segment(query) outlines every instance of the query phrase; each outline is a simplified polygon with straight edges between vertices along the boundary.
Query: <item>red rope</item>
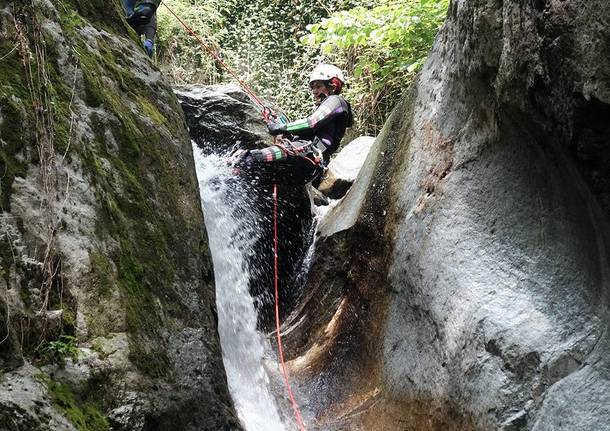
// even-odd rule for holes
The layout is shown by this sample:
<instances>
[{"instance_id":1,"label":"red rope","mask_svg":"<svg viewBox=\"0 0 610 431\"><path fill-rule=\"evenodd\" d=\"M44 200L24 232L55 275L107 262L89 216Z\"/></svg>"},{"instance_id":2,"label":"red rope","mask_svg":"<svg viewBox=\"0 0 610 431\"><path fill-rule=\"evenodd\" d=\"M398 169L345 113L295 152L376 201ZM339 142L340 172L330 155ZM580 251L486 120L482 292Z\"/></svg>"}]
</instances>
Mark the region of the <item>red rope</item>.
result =
<instances>
[{"instance_id":1,"label":"red rope","mask_svg":"<svg viewBox=\"0 0 610 431\"><path fill-rule=\"evenodd\" d=\"M277 219L277 209L278 205L277 194L277 184L273 184L273 189L274 209L273 213L274 217L273 224L274 222L274 279L275 301L275 308L276 330L278 349L280 360L280 365L289 397L291 401L296 421L300 431L305 431L300 411L293 394L289 381L287 371L285 367L283 347L281 339L280 328L278 282L278 242Z\"/></svg>"},{"instance_id":2,"label":"red rope","mask_svg":"<svg viewBox=\"0 0 610 431\"><path fill-rule=\"evenodd\" d=\"M305 431L301 414L290 385L287 371L285 367L283 347L280 332L279 303L278 280L278 244L277 221L277 186L275 183L273 188L274 210L274 280L276 329L278 349L280 360L280 366L284 379L286 388L291 401L296 421L300 431ZM203 39L182 20L165 2L161 1L161 3L180 23L186 30L196 38L201 45L230 75L234 77L244 90L257 104L263 108L262 113L265 120L271 121L270 115L278 115L270 111L252 89L225 63L217 52L205 43ZM278 144L284 151L289 152L283 145Z\"/></svg>"},{"instance_id":3,"label":"red rope","mask_svg":"<svg viewBox=\"0 0 610 431\"><path fill-rule=\"evenodd\" d=\"M204 49L209 52L212 56L230 75L234 77L244 90L259 106L263 108L263 114L266 119L265 110L267 109L262 101L250 87L227 65L216 51L208 45L206 44L204 40L181 19L165 2L161 1L161 3L180 23L184 28L196 38Z\"/></svg>"},{"instance_id":4,"label":"red rope","mask_svg":"<svg viewBox=\"0 0 610 431\"><path fill-rule=\"evenodd\" d=\"M291 155L296 157L299 156L296 151L289 150L281 141L277 136L274 136L274 145L278 147L283 150L286 154ZM306 155L301 155L301 158L307 161L313 165L317 167L320 163L310 159L311 158L304 156Z\"/></svg>"}]
</instances>

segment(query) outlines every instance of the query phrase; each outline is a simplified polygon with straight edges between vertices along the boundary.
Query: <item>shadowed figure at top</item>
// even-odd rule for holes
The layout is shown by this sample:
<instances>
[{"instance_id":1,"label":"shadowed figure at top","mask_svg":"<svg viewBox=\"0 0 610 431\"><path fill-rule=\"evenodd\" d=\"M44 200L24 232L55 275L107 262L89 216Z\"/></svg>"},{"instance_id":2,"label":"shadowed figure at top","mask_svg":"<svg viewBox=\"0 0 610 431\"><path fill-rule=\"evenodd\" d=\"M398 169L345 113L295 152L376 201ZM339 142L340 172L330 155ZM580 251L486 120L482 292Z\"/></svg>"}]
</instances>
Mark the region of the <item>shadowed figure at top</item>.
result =
<instances>
[{"instance_id":1,"label":"shadowed figure at top","mask_svg":"<svg viewBox=\"0 0 610 431\"><path fill-rule=\"evenodd\" d=\"M129 24L136 32L140 37L144 36L143 46L148 56L152 58L154 51L154 44L157 28L157 19L156 12L161 0L149 0L145 1L133 0L123 0L123 5L126 15L126 19Z\"/></svg>"}]
</instances>

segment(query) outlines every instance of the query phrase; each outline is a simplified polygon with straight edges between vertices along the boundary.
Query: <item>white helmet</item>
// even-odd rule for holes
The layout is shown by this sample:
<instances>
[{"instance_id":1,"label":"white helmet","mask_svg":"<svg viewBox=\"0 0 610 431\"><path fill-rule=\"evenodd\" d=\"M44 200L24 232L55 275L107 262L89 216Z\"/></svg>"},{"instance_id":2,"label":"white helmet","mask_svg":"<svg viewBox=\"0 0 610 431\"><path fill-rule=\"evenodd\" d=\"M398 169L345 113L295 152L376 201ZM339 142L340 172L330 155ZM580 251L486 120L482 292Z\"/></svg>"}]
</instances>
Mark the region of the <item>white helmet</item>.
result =
<instances>
[{"instance_id":1,"label":"white helmet","mask_svg":"<svg viewBox=\"0 0 610 431\"><path fill-rule=\"evenodd\" d=\"M339 68L333 65L329 64L318 64L313 70L310 75L309 81L310 85L313 81L321 80L322 81L328 81L334 78L339 79L344 85L345 79L343 73Z\"/></svg>"}]
</instances>

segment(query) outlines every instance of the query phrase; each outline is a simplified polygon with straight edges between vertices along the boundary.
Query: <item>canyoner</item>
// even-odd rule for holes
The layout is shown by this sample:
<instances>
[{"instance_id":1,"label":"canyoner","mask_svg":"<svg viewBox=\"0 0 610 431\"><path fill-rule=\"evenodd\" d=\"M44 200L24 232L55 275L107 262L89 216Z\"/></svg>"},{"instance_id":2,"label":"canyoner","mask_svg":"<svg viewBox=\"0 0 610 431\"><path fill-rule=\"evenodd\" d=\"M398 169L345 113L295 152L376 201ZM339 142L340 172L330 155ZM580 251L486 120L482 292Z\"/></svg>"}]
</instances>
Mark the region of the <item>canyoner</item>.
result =
<instances>
[{"instance_id":1,"label":"canyoner","mask_svg":"<svg viewBox=\"0 0 610 431\"><path fill-rule=\"evenodd\" d=\"M148 56L152 58L154 51L154 44L157 31L157 17L156 12L161 0L142 1L132 0L123 0L123 6L128 24L135 30L139 37L143 37L142 45Z\"/></svg>"},{"instance_id":2,"label":"canyoner","mask_svg":"<svg viewBox=\"0 0 610 431\"><path fill-rule=\"evenodd\" d=\"M273 145L260 149L236 149L226 162L234 167L233 173L240 176L254 176L257 180L270 181L272 185L273 215L273 287L275 303L275 330L280 370L292 408L296 425L300 431L305 431L303 417L291 386L285 362L281 333L279 290L278 209L278 183L303 186L308 183L319 184L331 155L338 149L347 128L353 126L353 114L350 105L340 93L346 81L343 72L336 66L329 64L319 64L312 71L309 77L309 85L316 107L309 117L290 122L267 105L223 60L216 50L212 48L171 9L167 4L160 2L200 44L230 75L234 77L253 103L259 106L269 134L274 137Z\"/></svg>"},{"instance_id":3,"label":"canyoner","mask_svg":"<svg viewBox=\"0 0 610 431\"><path fill-rule=\"evenodd\" d=\"M350 104L340 93L346 82L343 71L333 64L319 64L310 72L309 85L316 107L309 117L289 122L283 114L279 114L259 97L253 89L225 62L217 51L203 40L181 17L164 2L158 0L196 40L207 53L231 76L235 79L249 97L261 110L261 114L267 125L269 134L275 137L272 145L261 149L247 149L237 148L230 157L229 162L236 167L235 172L248 175L252 174L258 178L281 184L303 185L309 182L318 185L332 154L338 149L347 128L353 126L354 118Z\"/></svg>"},{"instance_id":4,"label":"canyoner","mask_svg":"<svg viewBox=\"0 0 610 431\"><path fill-rule=\"evenodd\" d=\"M127 22L134 27L148 24L153 18L162 0L148 0L144 1L138 0L123 0L123 4L127 14Z\"/></svg>"},{"instance_id":5,"label":"canyoner","mask_svg":"<svg viewBox=\"0 0 610 431\"><path fill-rule=\"evenodd\" d=\"M320 64L314 68L309 77L309 85L316 107L309 117L290 122L269 120L267 126L269 134L276 137L273 145L263 149L245 150L241 149L236 151L232 158L232 163L255 175L267 177L274 183L305 184L309 182L318 185L331 156L338 148L347 128L353 126L353 114L349 103L340 93L346 81L343 72L336 66L329 64Z\"/></svg>"}]
</instances>

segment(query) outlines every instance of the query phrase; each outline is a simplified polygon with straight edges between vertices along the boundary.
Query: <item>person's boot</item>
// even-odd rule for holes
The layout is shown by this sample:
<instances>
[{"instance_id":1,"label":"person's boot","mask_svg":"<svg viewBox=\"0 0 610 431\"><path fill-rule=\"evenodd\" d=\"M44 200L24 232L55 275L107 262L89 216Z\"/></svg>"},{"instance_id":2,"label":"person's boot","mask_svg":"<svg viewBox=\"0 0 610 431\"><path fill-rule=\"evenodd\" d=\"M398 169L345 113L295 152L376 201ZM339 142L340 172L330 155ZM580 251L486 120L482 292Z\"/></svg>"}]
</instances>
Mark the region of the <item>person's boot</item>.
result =
<instances>
[{"instance_id":1,"label":"person's boot","mask_svg":"<svg viewBox=\"0 0 610 431\"><path fill-rule=\"evenodd\" d=\"M153 40L149 39L146 39L143 44L143 46L149 57L152 58L153 56L154 48L154 44Z\"/></svg>"}]
</instances>

